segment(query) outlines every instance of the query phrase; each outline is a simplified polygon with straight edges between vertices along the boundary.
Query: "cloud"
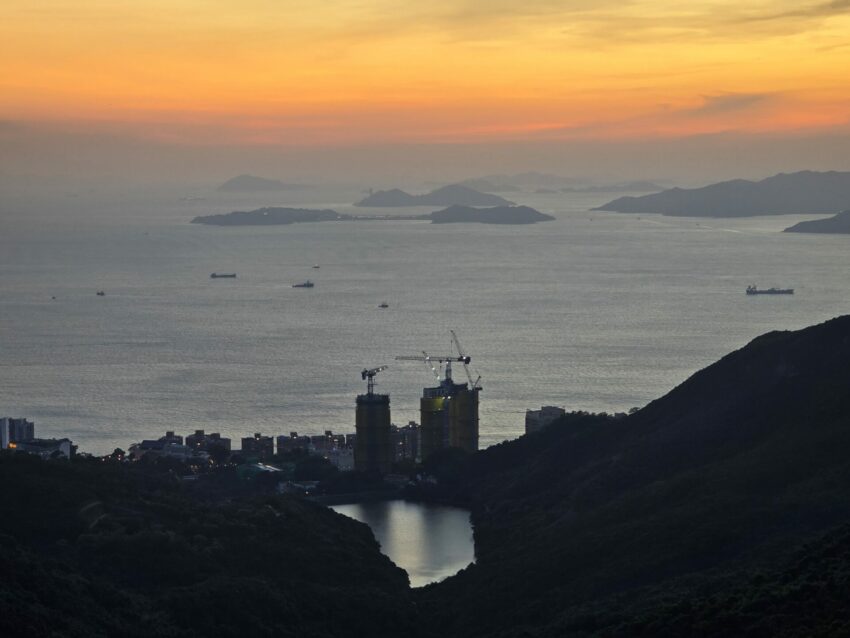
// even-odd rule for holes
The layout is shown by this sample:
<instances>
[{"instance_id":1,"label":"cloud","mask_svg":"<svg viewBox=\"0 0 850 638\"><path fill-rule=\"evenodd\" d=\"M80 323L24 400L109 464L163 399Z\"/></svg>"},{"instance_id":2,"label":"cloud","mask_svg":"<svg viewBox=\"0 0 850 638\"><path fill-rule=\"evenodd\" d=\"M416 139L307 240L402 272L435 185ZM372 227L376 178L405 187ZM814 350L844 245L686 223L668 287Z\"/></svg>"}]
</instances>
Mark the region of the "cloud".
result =
<instances>
[{"instance_id":1,"label":"cloud","mask_svg":"<svg viewBox=\"0 0 850 638\"><path fill-rule=\"evenodd\" d=\"M703 96L704 103L698 107L680 110L679 115L694 116L710 116L730 113L752 108L766 106L777 101L779 95L772 93L728 93L726 94Z\"/></svg>"},{"instance_id":2,"label":"cloud","mask_svg":"<svg viewBox=\"0 0 850 638\"><path fill-rule=\"evenodd\" d=\"M792 18L823 18L846 14L850 13L850 0L831 0L829 1L778 12L755 14L743 17L742 20L751 22L780 20Z\"/></svg>"}]
</instances>

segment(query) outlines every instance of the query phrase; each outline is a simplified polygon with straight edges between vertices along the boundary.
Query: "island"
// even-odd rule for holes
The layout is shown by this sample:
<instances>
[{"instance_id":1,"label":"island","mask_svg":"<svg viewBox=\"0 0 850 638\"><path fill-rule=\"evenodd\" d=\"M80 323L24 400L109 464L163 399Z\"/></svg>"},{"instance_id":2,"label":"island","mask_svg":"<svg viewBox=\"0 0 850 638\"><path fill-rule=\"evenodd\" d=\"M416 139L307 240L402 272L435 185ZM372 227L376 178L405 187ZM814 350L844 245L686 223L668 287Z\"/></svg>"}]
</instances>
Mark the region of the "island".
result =
<instances>
[{"instance_id":1,"label":"island","mask_svg":"<svg viewBox=\"0 0 850 638\"><path fill-rule=\"evenodd\" d=\"M278 180L244 174L232 178L220 185L217 190L221 192L244 192L267 191L283 191L303 188L303 185L285 183Z\"/></svg>"},{"instance_id":2,"label":"island","mask_svg":"<svg viewBox=\"0 0 850 638\"><path fill-rule=\"evenodd\" d=\"M719 217L741 217L789 214L831 214L845 207L850 199L850 172L825 172L803 171L789 174L780 174L756 182L740 179L722 182L695 189L675 188L648 195L620 197L592 210L647 214L654 213L672 216Z\"/></svg>"},{"instance_id":3,"label":"island","mask_svg":"<svg viewBox=\"0 0 850 638\"><path fill-rule=\"evenodd\" d=\"M268 207L250 211L235 211L230 213L199 216L192 219L190 223L220 226L264 226L300 223L335 221L430 221L435 224L450 223L526 224L554 220L552 216L544 214L530 207L510 205L480 208L456 205L431 213L419 215L369 215L355 216L339 213L333 210L320 210L277 207Z\"/></svg>"},{"instance_id":4,"label":"island","mask_svg":"<svg viewBox=\"0 0 850 638\"><path fill-rule=\"evenodd\" d=\"M445 209L431 213L430 217L432 224L459 223L512 224L530 224L545 221L550 221L556 218L540 212L528 206L502 206L483 208L477 208L466 206L451 206Z\"/></svg>"},{"instance_id":5,"label":"island","mask_svg":"<svg viewBox=\"0 0 850 638\"><path fill-rule=\"evenodd\" d=\"M397 207L420 206L450 206L454 205L473 206L510 206L511 202L499 196L487 193L483 193L463 185L453 184L436 189L428 193L420 195L413 195L398 189L384 190L375 192L354 205L361 207Z\"/></svg>"},{"instance_id":6,"label":"island","mask_svg":"<svg viewBox=\"0 0 850 638\"><path fill-rule=\"evenodd\" d=\"M829 218L809 221L800 222L784 230L783 232L800 233L841 234L850 234L850 210L846 210Z\"/></svg>"},{"instance_id":7,"label":"island","mask_svg":"<svg viewBox=\"0 0 850 638\"><path fill-rule=\"evenodd\" d=\"M194 217L191 223L221 226L270 225L283 225L296 223L351 220L352 216L344 215L332 210L318 210L277 207L268 207L250 211L237 211L225 214L218 214Z\"/></svg>"}]
</instances>

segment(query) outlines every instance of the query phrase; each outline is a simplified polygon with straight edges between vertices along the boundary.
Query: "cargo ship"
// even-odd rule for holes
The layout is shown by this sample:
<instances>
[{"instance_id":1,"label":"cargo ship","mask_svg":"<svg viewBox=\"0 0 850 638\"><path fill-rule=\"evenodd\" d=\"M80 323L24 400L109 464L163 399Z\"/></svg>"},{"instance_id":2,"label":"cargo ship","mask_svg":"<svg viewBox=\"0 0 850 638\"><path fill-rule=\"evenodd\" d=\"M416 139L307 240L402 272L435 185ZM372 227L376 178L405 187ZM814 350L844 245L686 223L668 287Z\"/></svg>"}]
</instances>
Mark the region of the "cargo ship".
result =
<instances>
[{"instance_id":1,"label":"cargo ship","mask_svg":"<svg viewBox=\"0 0 850 638\"><path fill-rule=\"evenodd\" d=\"M313 288L314 286L313 282L309 280L306 281L302 283L292 285L293 288Z\"/></svg>"},{"instance_id":2,"label":"cargo ship","mask_svg":"<svg viewBox=\"0 0 850 638\"><path fill-rule=\"evenodd\" d=\"M212 273L209 277L213 279L222 278L236 278L236 273Z\"/></svg>"},{"instance_id":3,"label":"cargo ship","mask_svg":"<svg viewBox=\"0 0 850 638\"><path fill-rule=\"evenodd\" d=\"M746 289L746 295L789 295L794 294L794 289L790 288L784 289L774 287L766 289L759 289L754 285L749 285Z\"/></svg>"}]
</instances>

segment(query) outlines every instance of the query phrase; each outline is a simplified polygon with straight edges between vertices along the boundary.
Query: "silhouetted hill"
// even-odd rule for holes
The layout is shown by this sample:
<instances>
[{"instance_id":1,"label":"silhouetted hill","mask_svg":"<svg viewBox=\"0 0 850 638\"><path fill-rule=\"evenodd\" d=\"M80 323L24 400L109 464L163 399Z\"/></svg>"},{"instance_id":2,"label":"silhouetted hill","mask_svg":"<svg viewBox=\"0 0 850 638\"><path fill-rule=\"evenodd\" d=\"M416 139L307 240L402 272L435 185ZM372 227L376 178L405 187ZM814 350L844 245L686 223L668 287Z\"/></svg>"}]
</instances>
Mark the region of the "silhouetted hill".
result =
<instances>
[{"instance_id":1,"label":"silhouetted hill","mask_svg":"<svg viewBox=\"0 0 850 638\"><path fill-rule=\"evenodd\" d=\"M227 192L277 191L291 190L303 188L303 185L293 184L287 184L278 180L265 178L249 175L240 175L226 181L217 188L218 191Z\"/></svg>"},{"instance_id":2,"label":"silhouetted hill","mask_svg":"<svg viewBox=\"0 0 850 638\"><path fill-rule=\"evenodd\" d=\"M657 213L676 216L737 217L766 215L817 213L830 214L847 207L850 202L850 172L820 172L805 171L791 174L781 174L756 182L744 180L732 180L694 189L675 188L658 193L637 197L621 197L594 209L630 213Z\"/></svg>"},{"instance_id":3,"label":"silhouetted hill","mask_svg":"<svg viewBox=\"0 0 850 638\"><path fill-rule=\"evenodd\" d=\"M424 195L412 195L398 189L375 192L356 204L356 206L371 207L442 206L462 205L467 206L507 206L513 203L493 194L483 193L459 184L455 184L436 189Z\"/></svg>"},{"instance_id":4,"label":"silhouetted hill","mask_svg":"<svg viewBox=\"0 0 850 638\"><path fill-rule=\"evenodd\" d=\"M351 216L338 213L332 210L316 210L273 207L271 208L263 208L248 212L238 211L229 213L195 217L190 223L225 226L262 225L282 225L296 223L344 220L351 220Z\"/></svg>"},{"instance_id":5,"label":"silhouetted hill","mask_svg":"<svg viewBox=\"0 0 850 638\"><path fill-rule=\"evenodd\" d=\"M71 462L44 462L26 455L0 452L0 532L3 548L0 559L0 636L126 636L130 637L201 636L393 636L418 634L415 609L410 606L407 576L382 555L368 527L315 504L291 498L273 496L217 501L196 497L170 473L154 473L140 464L127 465L82 459Z\"/></svg>"},{"instance_id":6,"label":"silhouetted hill","mask_svg":"<svg viewBox=\"0 0 850 638\"><path fill-rule=\"evenodd\" d=\"M850 315L801 330L767 333L696 374L664 396L627 417L571 413L540 432L469 455L451 449L428 463L441 482L419 494L469 504L473 511L477 563L441 583L410 592L405 576L384 558L366 527L311 503L275 496L202 498L168 472L152 473L141 465L85 460L47 463L21 454L0 453L0 635L48 636L420 636L424 638L606 636L846 636L850 630L850 358Z\"/></svg>"},{"instance_id":7,"label":"silhouetted hill","mask_svg":"<svg viewBox=\"0 0 850 638\"><path fill-rule=\"evenodd\" d=\"M838 234L850 234L850 209L826 219L799 222L793 226L787 228L782 232L809 233Z\"/></svg>"},{"instance_id":8,"label":"silhouetted hill","mask_svg":"<svg viewBox=\"0 0 850 638\"><path fill-rule=\"evenodd\" d=\"M546 221L555 220L553 216L547 215L527 206L504 206L484 208L477 208L466 206L452 206L442 210L431 213L430 217L433 224L452 223L518 224L528 224Z\"/></svg>"},{"instance_id":9,"label":"silhouetted hill","mask_svg":"<svg viewBox=\"0 0 850 638\"><path fill-rule=\"evenodd\" d=\"M695 375L664 397L623 419L574 413L537 434L496 446L444 470L445 495L473 505L477 562L459 575L423 592L422 608L438 616L437 632L449 636L506 636L617 635L616 628L663 612L665 603L685 603L699 596L705 604L735 585L749 592L746 580L757 571L785 563L794 549L850 519L850 316L846 316L801 331L768 333ZM795 607L797 627L818 613L817 601Z\"/></svg>"}]
</instances>

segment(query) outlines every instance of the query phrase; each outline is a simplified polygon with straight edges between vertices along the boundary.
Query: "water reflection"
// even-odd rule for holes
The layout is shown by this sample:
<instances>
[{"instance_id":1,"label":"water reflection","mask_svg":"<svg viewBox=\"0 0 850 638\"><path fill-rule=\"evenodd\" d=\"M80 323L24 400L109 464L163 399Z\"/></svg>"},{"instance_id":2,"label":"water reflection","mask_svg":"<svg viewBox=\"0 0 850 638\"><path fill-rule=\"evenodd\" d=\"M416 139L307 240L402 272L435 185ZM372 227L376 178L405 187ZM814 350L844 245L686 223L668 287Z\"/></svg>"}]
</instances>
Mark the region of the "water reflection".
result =
<instances>
[{"instance_id":1,"label":"water reflection","mask_svg":"<svg viewBox=\"0 0 850 638\"><path fill-rule=\"evenodd\" d=\"M474 548L468 511L453 507L396 500L332 506L333 510L369 525L381 546L381 550L397 565L406 570L410 578L411 586L416 587L441 580L455 573L474 561Z\"/></svg>"}]
</instances>

